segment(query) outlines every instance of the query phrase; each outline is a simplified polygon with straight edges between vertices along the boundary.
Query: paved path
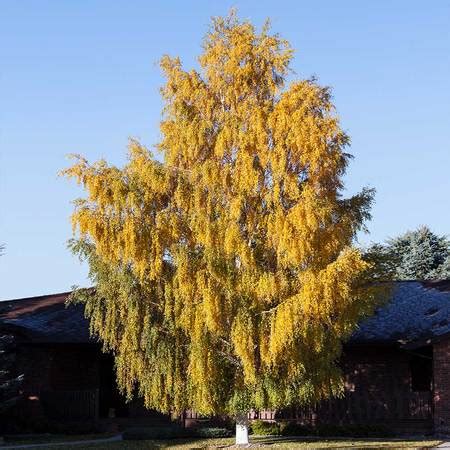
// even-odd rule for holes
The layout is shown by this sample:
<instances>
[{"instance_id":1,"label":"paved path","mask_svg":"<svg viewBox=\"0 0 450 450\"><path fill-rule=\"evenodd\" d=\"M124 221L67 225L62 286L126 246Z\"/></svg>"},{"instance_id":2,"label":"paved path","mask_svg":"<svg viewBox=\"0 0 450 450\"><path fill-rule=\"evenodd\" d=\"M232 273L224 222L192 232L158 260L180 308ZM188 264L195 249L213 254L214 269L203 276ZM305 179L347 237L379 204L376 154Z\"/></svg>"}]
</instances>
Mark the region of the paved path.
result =
<instances>
[{"instance_id":1,"label":"paved path","mask_svg":"<svg viewBox=\"0 0 450 450\"><path fill-rule=\"evenodd\" d=\"M22 449L44 447L56 447L65 445L66 446L70 445L70 446L101 443L113 442L122 440L122 436L120 433L119 435L113 436L109 438L105 438L88 440L69 441L61 442L54 442L35 444L9 445L4 445L0 444L0 450L9 449Z\"/></svg>"}]
</instances>

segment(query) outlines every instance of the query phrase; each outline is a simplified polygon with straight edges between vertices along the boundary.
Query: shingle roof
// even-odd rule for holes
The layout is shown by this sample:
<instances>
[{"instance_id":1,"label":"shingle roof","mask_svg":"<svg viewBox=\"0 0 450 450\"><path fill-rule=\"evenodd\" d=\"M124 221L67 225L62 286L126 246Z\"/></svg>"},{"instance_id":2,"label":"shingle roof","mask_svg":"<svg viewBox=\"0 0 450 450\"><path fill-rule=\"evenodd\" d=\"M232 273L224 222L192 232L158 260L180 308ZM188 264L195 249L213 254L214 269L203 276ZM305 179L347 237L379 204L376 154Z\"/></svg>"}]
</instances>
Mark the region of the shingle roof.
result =
<instances>
[{"instance_id":1,"label":"shingle roof","mask_svg":"<svg viewBox=\"0 0 450 450\"><path fill-rule=\"evenodd\" d=\"M442 282L433 282L403 281L394 283L390 300L371 317L360 324L359 328L350 339L350 343L358 344L369 343L405 344L438 338L450 333L450 281ZM36 343L84 343L95 342L89 338L88 320L84 317L82 305L65 306L65 302L70 292L57 294L0 302L0 324L13 327Z\"/></svg>"},{"instance_id":2,"label":"shingle roof","mask_svg":"<svg viewBox=\"0 0 450 450\"><path fill-rule=\"evenodd\" d=\"M90 339L89 332L89 325L88 320L84 317L82 305L71 305L66 307L65 303L70 292L62 293L0 302L0 325L5 325L18 331L33 342L38 343L84 343L95 342Z\"/></svg>"},{"instance_id":3,"label":"shingle roof","mask_svg":"<svg viewBox=\"0 0 450 450\"><path fill-rule=\"evenodd\" d=\"M404 345L416 342L424 342L429 339L434 339L450 333L450 281L427 282L411 281L394 282L391 297L387 303L376 311L374 315L360 324L359 328L349 341L355 343L392 343L396 342Z\"/></svg>"}]
</instances>

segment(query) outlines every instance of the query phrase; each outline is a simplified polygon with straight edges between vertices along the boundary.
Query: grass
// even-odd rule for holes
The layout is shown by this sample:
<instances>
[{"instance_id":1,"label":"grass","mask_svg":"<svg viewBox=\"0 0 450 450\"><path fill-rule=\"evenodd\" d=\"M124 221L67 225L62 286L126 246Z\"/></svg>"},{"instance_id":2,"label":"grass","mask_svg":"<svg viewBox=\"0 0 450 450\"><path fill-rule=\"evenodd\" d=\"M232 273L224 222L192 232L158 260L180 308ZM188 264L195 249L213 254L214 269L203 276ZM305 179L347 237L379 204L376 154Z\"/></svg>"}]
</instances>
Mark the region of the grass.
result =
<instances>
[{"instance_id":1,"label":"grass","mask_svg":"<svg viewBox=\"0 0 450 450\"><path fill-rule=\"evenodd\" d=\"M320 439L316 440L291 438L255 437L251 439L251 448L282 449L371 449L400 449L404 448L413 449L418 449L431 448L441 443L443 441L434 440L406 439L402 440L388 439L355 439L357 440L345 439L340 440L332 439ZM142 450L165 449L203 449L234 448L234 438L227 438L225 439L186 439L131 441L120 441L104 443L80 445L63 445L43 447L38 448L42 450L74 449L119 450Z\"/></svg>"}]
</instances>

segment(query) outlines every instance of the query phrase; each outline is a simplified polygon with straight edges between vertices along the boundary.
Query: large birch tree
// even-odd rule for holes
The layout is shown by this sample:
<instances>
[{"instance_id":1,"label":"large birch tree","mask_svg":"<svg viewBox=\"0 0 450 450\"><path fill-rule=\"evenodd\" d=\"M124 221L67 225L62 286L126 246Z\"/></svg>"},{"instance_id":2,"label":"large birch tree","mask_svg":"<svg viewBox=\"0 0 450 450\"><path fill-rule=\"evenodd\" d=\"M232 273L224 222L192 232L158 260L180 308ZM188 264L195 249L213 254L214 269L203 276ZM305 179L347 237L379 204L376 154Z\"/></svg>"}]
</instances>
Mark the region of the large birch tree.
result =
<instances>
[{"instance_id":1,"label":"large birch tree","mask_svg":"<svg viewBox=\"0 0 450 450\"><path fill-rule=\"evenodd\" d=\"M184 70L179 58L163 57L160 64L167 80L162 90L164 109L158 158L138 142L130 141L128 163L121 169L102 161L91 164L81 157L63 173L84 186L86 197L77 201L72 218L75 231L74 250L88 260L97 291L79 292L75 297L85 303L92 330L115 356L118 384L129 397L137 393L143 397L147 407L171 413L191 408L202 414L242 414L253 408L277 408L320 400L343 392L337 363L343 341L351 335L361 317L371 310L375 295L364 283L367 265L352 242L368 217L373 194L368 188L349 198L342 198L343 178L350 156L345 151L350 139L340 127L329 90L313 80L299 80L286 84L293 52L288 43L265 27L260 31L233 15L213 19L199 58L199 70Z\"/></svg>"}]
</instances>

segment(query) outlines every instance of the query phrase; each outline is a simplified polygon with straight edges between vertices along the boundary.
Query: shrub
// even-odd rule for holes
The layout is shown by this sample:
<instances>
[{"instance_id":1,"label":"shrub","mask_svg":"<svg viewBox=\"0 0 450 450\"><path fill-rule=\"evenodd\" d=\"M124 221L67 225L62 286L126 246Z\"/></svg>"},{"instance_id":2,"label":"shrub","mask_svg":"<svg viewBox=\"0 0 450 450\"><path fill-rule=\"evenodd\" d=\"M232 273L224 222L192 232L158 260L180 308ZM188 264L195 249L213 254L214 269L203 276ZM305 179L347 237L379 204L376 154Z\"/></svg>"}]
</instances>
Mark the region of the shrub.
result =
<instances>
[{"instance_id":1,"label":"shrub","mask_svg":"<svg viewBox=\"0 0 450 450\"><path fill-rule=\"evenodd\" d=\"M281 422L280 425L280 434L286 436L303 436L314 435L315 433L311 427L294 422Z\"/></svg>"},{"instance_id":2,"label":"shrub","mask_svg":"<svg viewBox=\"0 0 450 450\"><path fill-rule=\"evenodd\" d=\"M193 429L193 434L195 437L208 438L222 438L231 437L233 434L229 429L216 427L201 427L203 428L199 428Z\"/></svg>"},{"instance_id":3,"label":"shrub","mask_svg":"<svg viewBox=\"0 0 450 450\"><path fill-rule=\"evenodd\" d=\"M280 427L278 423L274 422L269 422L261 420L256 420L251 422L251 432L256 435L279 435L280 433Z\"/></svg>"}]
</instances>

